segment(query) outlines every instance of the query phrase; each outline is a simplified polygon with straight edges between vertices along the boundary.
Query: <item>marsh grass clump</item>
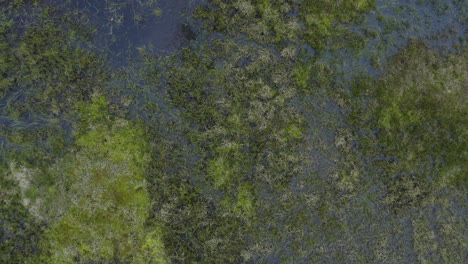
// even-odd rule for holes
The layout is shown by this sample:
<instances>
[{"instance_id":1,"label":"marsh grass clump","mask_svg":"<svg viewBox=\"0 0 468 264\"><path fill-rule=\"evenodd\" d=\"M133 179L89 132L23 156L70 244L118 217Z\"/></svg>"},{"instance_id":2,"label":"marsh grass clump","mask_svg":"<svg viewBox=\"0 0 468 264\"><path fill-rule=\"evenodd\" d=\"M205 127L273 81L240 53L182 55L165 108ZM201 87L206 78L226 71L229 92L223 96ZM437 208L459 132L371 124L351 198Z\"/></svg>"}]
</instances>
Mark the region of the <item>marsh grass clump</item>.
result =
<instances>
[{"instance_id":1,"label":"marsh grass clump","mask_svg":"<svg viewBox=\"0 0 468 264\"><path fill-rule=\"evenodd\" d=\"M244 0L235 1L231 4L218 0L212 0L210 7L199 8L197 13L200 18L206 19L206 24L211 30L226 32L232 35L245 34L251 39L261 43L272 43L281 45L287 42L299 43L304 41L318 51L323 51L327 49L329 44L337 44L341 41L331 41L343 37L357 43L360 38L352 34L342 25L360 22L364 14L370 11L375 5L374 1L370 0L336 1L301 1L279 0L252 1Z\"/></svg>"},{"instance_id":2,"label":"marsh grass clump","mask_svg":"<svg viewBox=\"0 0 468 264\"><path fill-rule=\"evenodd\" d=\"M174 55L166 62L168 69L162 76L167 85L167 94L171 104L181 110L181 115L188 121L193 122L193 126L187 133L191 143L197 146L201 154L194 177L187 179L197 184L190 188L185 185L179 186L185 195L172 197L173 201L163 200L156 215L160 222L168 222L168 253L177 245L184 247L193 257L201 262L221 261L236 262L242 261L241 251L247 254L249 241L246 237L255 237L259 235L253 231L259 218L257 209L263 201L259 196L260 186L267 185L271 188L284 189L293 175L299 171L299 159L292 150L303 139L303 124L298 114L288 104L296 94L296 88L289 82L288 62L278 60L270 49L251 45L246 45L230 40L216 40L209 44L203 43L199 46L191 46ZM194 238L169 235L177 230L186 229L184 221L170 221L167 214L172 215L173 206L181 206L182 199L189 199L189 204L182 207L184 212L192 214L196 221L192 224L201 226L197 233L190 232ZM196 246L199 250L195 253L188 245ZM170 186L174 189L174 183L165 182ZM174 261L182 257L173 255ZM198 243L192 240L198 238ZM202 208L197 209L196 204Z\"/></svg>"},{"instance_id":3,"label":"marsh grass clump","mask_svg":"<svg viewBox=\"0 0 468 264\"><path fill-rule=\"evenodd\" d=\"M77 101L88 101L93 89L99 89L99 83L103 83L106 78L103 69L102 58L89 50L87 44L88 25L84 24L80 27L72 21L73 16L68 16L70 20L62 19L57 9L45 6L37 6L29 4L25 4L24 8L16 8L11 2L2 12L0 22L2 29L0 33L1 60L0 73L2 77L0 86L1 104L0 111L7 121L5 126L1 126L2 134L11 150L10 157L20 162L36 163L49 162L63 152L71 137L70 128L75 119L73 107ZM17 22L24 16L28 18L22 23Z\"/></svg>"},{"instance_id":4,"label":"marsh grass clump","mask_svg":"<svg viewBox=\"0 0 468 264\"><path fill-rule=\"evenodd\" d=\"M200 140L207 141L209 149L214 150L218 157L238 152L231 157L241 157L243 151L248 151L254 155L264 147L281 147L301 139L301 122L292 108L287 107L287 103L296 93L294 87L288 85L288 78L275 80L276 75L286 71L287 65L280 62L275 62L270 52L266 49L261 51L257 57L251 58L252 63L242 67L236 62L255 56L252 48L239 46L232 42L219 42L215 44L216 54L212 53L212 48L205 50L205 55L215 56L210 59L196 56L193 52L187 59L192 61L189 69L193 69L200 77L180 85L178 80L188 75L182 71L173 72L178 75L183 74L180 78L173 76L169 79L171 98L176 105L180 105L189 110L187 114L194 120L198 121L201 134ZM215 60L224 67L224 71L212 67L210 60ZM253 74L260 74L260 80L249 80ZM192 66L193 60L197 61L197 65ZM229 79L228 75L235 76ZM224 161L217 164L226 164Z\"/></svg>"},{"instance_id":5,"label":"marsh grass clump","mask_svg":"<svg viewBox=\"0 0 468 264\"><path fill-rule=\"evenodd\" d=\"M444 188L466 189L466 178L463 173L466 169L466 125L468 121L466 117L466 73L465 50L457 55L439 55L421 43L413 42L392 59L387 68L387 74L375 83L359 82L353 88L354 94L365 96L364 108L358 107L351 113L353 124L365 128L367 136L360 136L360 146L369 159L373 160L382 181L388 189L387 203L398 211L424 204L425 196L432 195Z\"/></svg>"},{"instance_id":6,"label":"marsh grass clump","mask_svg":"<svg viewBox=\"0 0 468 264\"><path fill-rule=\"evenodd\" d=\"M51 101L61 105L51 105L62 109L65 103L71 102L58 100L59 95L71 101L70 97L81 99L89 97L89 81L102 73L99 57L73 42L65 28L57 26L61 21L54 20L55 10L46 8L40 12L36 23L26 28L18 25L6 32L4 36L7 40L5 54L8 58L3 59L8 62L8 67L3 74L15 80L9 87L5 87L4 92L13 91L19 87L29 88L29 93L23 93L26 103L35 99L37 104L41 106L46 103L46 99L56 99ZM46 109L55 113L61 109ZM21 109L26 107L15 106L15 108Z\"/></svg>"},{"instance_id":7,"label":"marsh grass clump","mask_svg":"<svg viewBox=\"0 0 468 264\"><path fill-rule=\"evenodd\" d=\"M319 1L305 1L299 3L300 15L306 26L303 37L310 45L318 50L324 50L329 43L340 43L344 40L331 42L331 40L344 37L348 39L347 43L351 42L352 43L359 42L359 38L355 39L349 31L344 27L340 26L340 24L352 24L362 21L363 15L371 10L375 7L375 2L372 0L335 1L323 0Z\"/></svg>"}]
</instances>

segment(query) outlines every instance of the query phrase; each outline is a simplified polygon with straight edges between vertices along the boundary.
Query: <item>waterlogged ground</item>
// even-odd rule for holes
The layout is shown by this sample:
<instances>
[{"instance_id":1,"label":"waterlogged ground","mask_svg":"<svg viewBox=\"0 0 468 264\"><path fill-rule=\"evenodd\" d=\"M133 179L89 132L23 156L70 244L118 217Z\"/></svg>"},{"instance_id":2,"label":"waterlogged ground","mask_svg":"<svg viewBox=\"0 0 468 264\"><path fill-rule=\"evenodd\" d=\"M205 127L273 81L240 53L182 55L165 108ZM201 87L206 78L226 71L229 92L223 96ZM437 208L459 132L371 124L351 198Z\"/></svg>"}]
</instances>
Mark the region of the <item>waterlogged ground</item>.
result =
<instances>
[{"instance_id":1,"label":"waterlogged ground","mask_svg":"<svg viewBox=\"0 0 468 264\"><path fill-rule=\"evenodd\" d=\"M466 234L467 141L467 1L430 1L224 0L136 0L126 1L0 0L0 263L465 263L468 258Z\"/></svg>"}]
</instances>

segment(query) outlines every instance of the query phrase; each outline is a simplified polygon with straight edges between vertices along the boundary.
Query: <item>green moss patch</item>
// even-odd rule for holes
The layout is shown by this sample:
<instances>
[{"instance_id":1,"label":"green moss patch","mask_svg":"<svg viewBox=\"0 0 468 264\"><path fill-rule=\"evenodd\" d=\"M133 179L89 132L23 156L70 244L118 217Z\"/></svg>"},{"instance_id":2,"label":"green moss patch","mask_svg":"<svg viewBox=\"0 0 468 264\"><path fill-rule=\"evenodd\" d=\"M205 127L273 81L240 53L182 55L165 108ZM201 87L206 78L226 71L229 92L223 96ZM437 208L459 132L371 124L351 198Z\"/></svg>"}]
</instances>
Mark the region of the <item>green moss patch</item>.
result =
<instances>
[{"instance_id":1,"label":"green moss patch","mask_svg":"<svg viewBox=\"0 0 468 264\"><path fill-rule=\"evenodd\" d=\"M74 151L57 160L50 168L41 173L37 171L31 179L28 188L37 189L36 193L29 193L31 201L29 207L39 218L47 221L50 226L46 231L43 243L44 251L49 253L43 257L51 262L72 262L77 258L84 260L106 260L119 259L136 263L146 263L150 258L163 263L165 258L162 243L155 232L148 232L144 224L148 217L150 206L150 198L146 190L145 169L149 160L149 150L143 127L137 123L120 119L108 120L109 116L107 100L100 96L96 96L89 105L80 106L84 122L78 133ZM50 181L39 181L46 176Z\"/></svg>"},{"instance_id":2,"label":"green moss patch","mask_svg":"<svg viewBox=\"0 0 468 264\"><path fill-rule=\"evenodd\" d=\"M396 208L412 207L424 201L424 196L446 187L451 188L466 188L466 179L463 175L467 162L465 153L467 149L466 128L468 121L466 114L468 110L464 100L466 96L465 85L466 53L446 56L440 55L420 43L413 43L393 58L387 69L388 73L375 83L361 82L355 84L354 91L367 96L366 107L351 113L354 124L367 129L367 136L361 137L360 143L367 155L374 155L374 164L380 169L381 179L389 188L388 202Z\"/></svg>"}]
</instances>

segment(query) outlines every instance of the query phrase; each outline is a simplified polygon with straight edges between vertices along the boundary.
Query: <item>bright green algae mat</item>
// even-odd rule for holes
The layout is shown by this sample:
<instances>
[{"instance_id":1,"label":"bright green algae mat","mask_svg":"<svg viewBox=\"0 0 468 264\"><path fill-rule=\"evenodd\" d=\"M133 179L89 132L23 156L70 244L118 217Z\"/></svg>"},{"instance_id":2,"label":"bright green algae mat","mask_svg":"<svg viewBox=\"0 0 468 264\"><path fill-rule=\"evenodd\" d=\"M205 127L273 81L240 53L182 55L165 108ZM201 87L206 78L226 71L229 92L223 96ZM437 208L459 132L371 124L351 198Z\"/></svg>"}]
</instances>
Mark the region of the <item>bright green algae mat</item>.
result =
<instances>
[{"instance_id":1,"label":"bright green algae mat","mask_svg":"<svg viewBox=\"0 0 468 264\"><path fill-rule=\"evenodd\" d=\"M266 0L206 1L176 20L181 38L174 51L163 54L149 44L121 48L118 43L143 43L129 38L124 29L150 27L180 2L149 1L52 1L0 0L0 263L464 263L468 257L466 247L467 128L468 122L467 89L468 73L466 39L458 26L467 20L466 1L390 1ZM438 31L436 19L452 22ZM427 17L433 17L433 28L428 27ZM410 40L409 30L419 33Z\"/></svg>"}]
</instances>

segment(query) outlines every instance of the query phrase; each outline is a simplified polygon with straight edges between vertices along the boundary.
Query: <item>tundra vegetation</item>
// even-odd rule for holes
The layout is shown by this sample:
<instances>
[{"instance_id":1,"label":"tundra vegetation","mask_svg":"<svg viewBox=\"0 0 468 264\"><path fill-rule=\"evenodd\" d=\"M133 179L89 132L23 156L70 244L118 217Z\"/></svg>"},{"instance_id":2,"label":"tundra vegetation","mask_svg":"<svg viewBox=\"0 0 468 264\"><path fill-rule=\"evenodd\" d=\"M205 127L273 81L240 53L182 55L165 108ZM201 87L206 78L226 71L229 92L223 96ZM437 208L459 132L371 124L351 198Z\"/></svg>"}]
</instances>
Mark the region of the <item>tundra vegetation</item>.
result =
<instances>
[{"instance_id":1,"label":"tundra vegetation","mask_svg":"<svg viewBox=\"0 0 468 264\"><path fill-rule=\"evenodd\" d=\"M393 13L406 14L405 3L367 0L334 1L324 0L211 0L201 4L181 21L181 47L165 55L148 45L123 47L119 43L142 43L126 38L126 32L137 26L150 25L165 12L156 1L94 1L0 0L0 263L462 263L466 261L465 215L467 156L467 42L461 37L442 50L430 40L451 38L450 33L441 32L417 39L404 38L405 25L382 11L393 5ZM466 21L466 10L460 1L412 1L412 15L420 9L437 19L453 14L454 21ZM372 16L377 17L376 25L368 27ZM129 60L121 64L123 53ZM398 44L387 42L399 38Z\"/></svg>"}]
</instances>

